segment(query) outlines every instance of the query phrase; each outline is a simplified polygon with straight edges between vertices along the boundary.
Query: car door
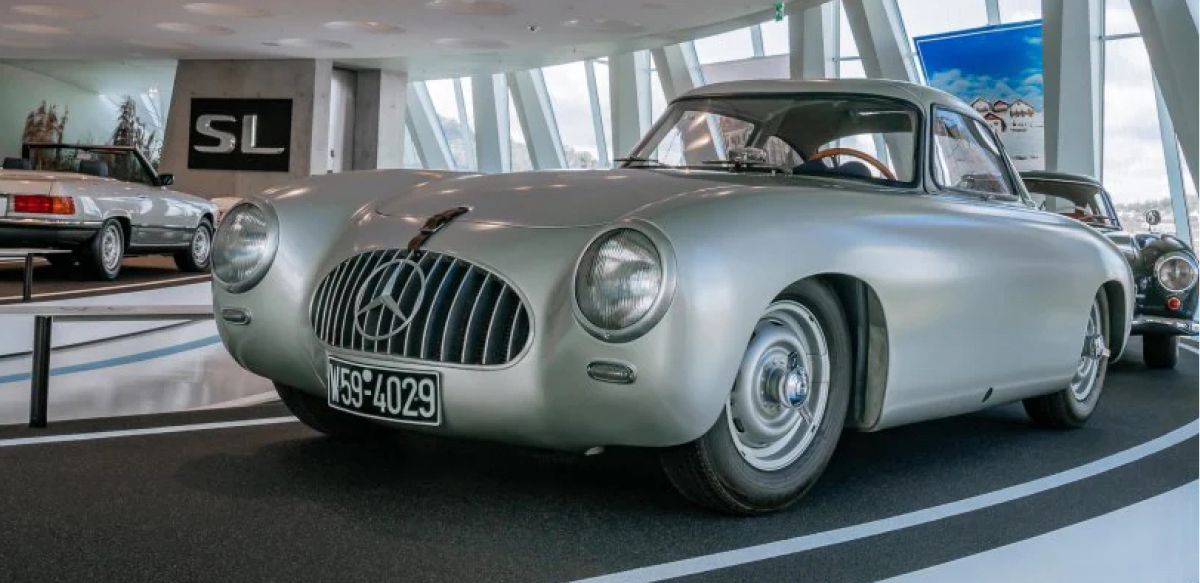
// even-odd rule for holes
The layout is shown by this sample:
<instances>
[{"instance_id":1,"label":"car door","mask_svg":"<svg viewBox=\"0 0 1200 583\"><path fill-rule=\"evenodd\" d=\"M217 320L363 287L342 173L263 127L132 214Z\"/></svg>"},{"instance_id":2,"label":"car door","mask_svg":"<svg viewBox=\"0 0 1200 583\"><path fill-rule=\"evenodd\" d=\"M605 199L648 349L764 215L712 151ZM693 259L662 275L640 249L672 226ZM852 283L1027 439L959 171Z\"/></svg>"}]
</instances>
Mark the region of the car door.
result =
<instances>
[{"instance_id":1,"label":"car door","mask_svg":"<svg viewBox=\"0 0 1200 583\"><path fill-rule=\"evenodd\" d=\"M190 236L190 226L187 220L187 212L164 188L156 184L155 175L152 169L148 168L140 157L131 152L121 153L121 175L117 177L124 181L134 196L130 218L132 235L131 247L170 247L186 244Z\"/></svg>"},{"instance_id":2,"label":"car door","mask_svg":"<svg viewBox=\"0 0 1200 583\"><path fill-rule=\"evenodd\" d=\"M1046 391L1069 376L1082 348L1084 326L1094 290L1079 290L1091 266L1071 263L1068 249L1080 247L1079 234L1059 220L1034 210L1025 203L1024 192L993 133L983 124L965 113L935 106L931 120L930 161L932 195L942 201L964 229L956 237L961 286L957 292L967 299L963 325L957 328L962 337L941 346L947 365L960 368L959 387L949 383L937 400L960 401L963 409L973 401L977 406L981 392L998 403ZM1076 322L1080 325L1077 337L1073 332Z\"/></svg>"}]
</instances>

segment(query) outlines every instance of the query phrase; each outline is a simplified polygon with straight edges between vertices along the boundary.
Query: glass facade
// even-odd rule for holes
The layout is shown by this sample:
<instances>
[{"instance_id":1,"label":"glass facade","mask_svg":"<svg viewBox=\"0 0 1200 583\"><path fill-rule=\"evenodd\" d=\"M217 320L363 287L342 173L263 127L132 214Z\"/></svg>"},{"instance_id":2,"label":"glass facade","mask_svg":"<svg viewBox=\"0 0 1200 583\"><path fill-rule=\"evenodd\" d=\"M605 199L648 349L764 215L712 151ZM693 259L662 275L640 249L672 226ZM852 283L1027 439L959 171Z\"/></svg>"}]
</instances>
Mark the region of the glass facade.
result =
<instances>
[{"instance_id":1,"label":"glass facade","mask_svg":"<svg viewBox=\"0 0 1200 583\"><path fill-rule=\"evenodd\" d=\"M1136 231L1148 229L1141 216L1151 207L1165 215L1159 231L1174 232L1172 186L1184 198L1191 223L1195 226L1198 204L1194 186L1181 155L1176 163L1164 147L1153 73L1128 0L1106 0L1104 7L1105 32L1103 73L1102 176L1127 227ZM628 153L612 151L613 126L608 58L599 58L590 62L579 61L540 69L546 85L547 103L562 145L563 158L568 168L609 168L611 159ZM789 44L788 22L795 15L695 40L685 50L694 50L707 82L738 79L787 77ZM947 11L945 0L880 0L895 2L911 54L913 37L996 24L1040 19L1042 0L962 0ZM425 81L456 170L473 170L478 167L475 158L470 78ZM837 7L833 33L836 37L835 71L842 78L862 78L866 74L841 0L832 0ZM642 111L657 119L667 107L660 75L647 51L640 52L637 84ZM532 169L526 140L510 95L511 168L515 171ZM420 158L415 154L411 136L406 132L405 166L418 166Z\"/></svg>"}]
</instances>

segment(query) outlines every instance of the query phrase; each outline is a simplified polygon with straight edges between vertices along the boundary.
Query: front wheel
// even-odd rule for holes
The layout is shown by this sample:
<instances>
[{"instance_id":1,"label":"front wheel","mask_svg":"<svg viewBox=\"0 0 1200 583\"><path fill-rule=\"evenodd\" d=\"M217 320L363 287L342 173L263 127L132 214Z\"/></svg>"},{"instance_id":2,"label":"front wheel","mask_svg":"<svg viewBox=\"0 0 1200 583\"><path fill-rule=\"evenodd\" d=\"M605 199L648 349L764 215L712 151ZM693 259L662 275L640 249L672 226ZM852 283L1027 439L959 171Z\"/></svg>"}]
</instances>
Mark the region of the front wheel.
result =
<instances>
[{"instance_id":1,"label":"front wheel","mask_svg":"<svg viewBox=\"0 0 1200 583\"><path fill-rule=\"evenodd\" d=\"M844 424L849 402L851 378L850 336L839 301L825 283L806 281L793 286L769 306L758 322L737 374L737 379L720 417L711 429L695 441L660 452L664 471L675 487L692 502L721 512L738 515L758 514L782 509L798 501L814 485L832 455Z\"/></svg>"},{"instance_id":2,"label":"front wheel","mask_svg":"<svg viewBox=\"0 0 1200 583\"><path fill-rule=\"evenodd\" d=\"M1095 298L1086 328L1080 359L1069 386L1059 392L1024 400L1023 404L1027 413L1036 424L1044 427L1062 429L1078 428L1085 424L1095 410L1102 391L1110 356L1108 345L1109 334L1108 325L1108 304L1104 292L1099 292Z\"/></svg>"},{"instance_id":3,"label":"front wheel","mask_svg":"<svg viewBox=\"0 0 1200 583\"><path fill-rule=\"evenodd\" d=\"M1176 366L1178 350L1178 336L1157 334L1143 335L1143 354L1146 367L1152 369L1172 369Z\"/></svg>"},{"instance_id":4,"label":"front wheel","mask_svg":"<svg viewBox=\"0 0 1200 583\"><path fill-rule=\"evenodd\" d=\"M207 220L202 220L194 231L187 250L177 252L174 256L174 260L177 266L181 271L197 273L207 271L211 262L212 237L213 229Z\"/></svg>"},{"instance_id":5,"label":"front wheel","mask_svg":"<svg viewBox=\"0 0 1200 583\"><path fill-rule=\"evenodd\" d=\"M275 382L276 390L282 402L297 419L314 430L329 436L345 440L375 440L382 439L392 434L389 430L364 419L361 419L334 409L321 399L309 395L298 389Z\"/></svg>"}]
</instances>

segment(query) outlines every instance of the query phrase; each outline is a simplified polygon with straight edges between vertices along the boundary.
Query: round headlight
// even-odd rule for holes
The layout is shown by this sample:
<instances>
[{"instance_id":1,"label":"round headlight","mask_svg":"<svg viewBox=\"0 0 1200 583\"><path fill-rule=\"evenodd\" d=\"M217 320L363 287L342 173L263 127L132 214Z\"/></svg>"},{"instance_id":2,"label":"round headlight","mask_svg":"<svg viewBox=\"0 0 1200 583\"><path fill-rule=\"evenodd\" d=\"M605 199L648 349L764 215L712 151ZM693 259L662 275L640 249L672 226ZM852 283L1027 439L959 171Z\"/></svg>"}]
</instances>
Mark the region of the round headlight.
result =
<instances>
[{"instance_id":1,"label":"round headlight","mask_svg":"<svg viewBox=\"0 0 1200 583\"><path fill-rule=\"evenodd\" d=\"M239 293L250 289L262 279L273 260L278 241L278 232L274 213L270 207L256 202L244 201L237 204L225 214L214 238L212 254L213 277L233 293Z\"/></svg>"},{"instance_id":2,"label":"round headlight","mask_svg":"<svg viewBox=\"0 0 1200 583\"><path fill-rule=\"evenodd\" d=\"M619 228L604 233L592 242L582 255L575 274L574 291L579 312L591 332L607 340L618 341L628 340L645 332L656 323L666 306L671 273L659 247L651 237L641 231L629 228Z\"/></svg>"},{"instance_id":3,"label":"round headlight","mask_svg":"<svg viewBox=\"0 0 1200 583\"><path fill-rule=\"evenodd\" d=\"M1188 290L1197 283L1197 266L1191 259L1183 255L1168 255L1159 259L1155 265L1155 274L1160 285L1168 291L1174 293L1180 293Z\"/></svg>"}]
</instances>

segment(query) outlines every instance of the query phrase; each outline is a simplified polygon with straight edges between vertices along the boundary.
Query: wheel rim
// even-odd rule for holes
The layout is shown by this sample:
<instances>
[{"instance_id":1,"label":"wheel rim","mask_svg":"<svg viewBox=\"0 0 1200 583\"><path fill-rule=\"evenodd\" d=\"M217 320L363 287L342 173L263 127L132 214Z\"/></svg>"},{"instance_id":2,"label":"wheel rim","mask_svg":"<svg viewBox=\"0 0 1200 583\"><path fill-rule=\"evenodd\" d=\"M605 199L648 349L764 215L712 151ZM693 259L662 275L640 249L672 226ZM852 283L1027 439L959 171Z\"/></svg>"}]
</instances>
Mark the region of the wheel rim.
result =
<instances>
[{"instance_id":1,"label":"wheel rim","mask_svg":"<svg viewBox=\"0 0 1200 583\"><path fill-rule=\"evenodd\" d=\"M102 260L104 268L108 271L112 271L116 269L120 263L122 247L120 230L115 226L111 225L105 229L101 243L102 253Z\"/></svg>"},{"instance_id":2,"label":"wheel rim","mask_svg":"<svg viewBox=\"0 0 1200 583\"><path fill-rule=\"evenodd\" d=\"M775 471L788 466L805 453L812 443L826 411L829 390L830 361L825 334L818 320L808 308L790 300L774 303L759 320L738 372L738 377L726 407L729 432L742 458L753 467L765 471Z\"/></svg>"},{"instance_id":3,"label":"wheel rim","mask_svg":"<svg viewBox=\"0 0 1200 583\"><path fill-rule=\"evenodd\" d=\"M211 239L207 229L202 226L197 228L196 232L193 238L191 250L193 260L198 265L204 265L207 260L211 247Z\"/></svg>"},{"instance_id":4,"label":"wheel rim","mask_svg":"<svg viewBox=\"0 0 1200 583\"><path fill-rule=\"evenodd\" d=\"M1095 390L1100 372L1103 366L1103 360L1110 356L1110 352L1107 347L1104 334L1100 304L1096 301L1091 310L1081 356L1071 382L1070 387L1071 394L1078 402L1085 402Z\"/></svg>"}]
</instances>

